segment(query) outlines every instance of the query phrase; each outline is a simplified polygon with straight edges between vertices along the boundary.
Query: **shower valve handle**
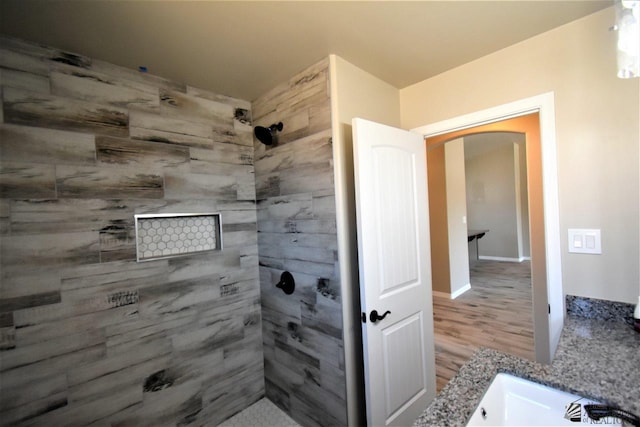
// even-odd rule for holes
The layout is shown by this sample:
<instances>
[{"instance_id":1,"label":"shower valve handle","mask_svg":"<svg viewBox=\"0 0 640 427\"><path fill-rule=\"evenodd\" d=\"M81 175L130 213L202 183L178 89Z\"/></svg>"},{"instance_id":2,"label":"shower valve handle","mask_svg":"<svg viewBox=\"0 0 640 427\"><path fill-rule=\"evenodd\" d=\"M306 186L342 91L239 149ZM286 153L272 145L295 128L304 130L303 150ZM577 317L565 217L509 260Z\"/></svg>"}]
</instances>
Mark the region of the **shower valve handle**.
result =
<instances>
[{"instance_id":1,"label":"shower valve handle","mask_svg":"<svg viewBox=\"0 0 640 427\"><path fill-rule=\"evenodd\" d=\"M391 313L388 309L384 314L380 315L378 314L377 310L372 310L370 314L369 318L372 323L374 323L379 320L383 320L388 314L392 314Z\"/></svg>"}]
</instances>

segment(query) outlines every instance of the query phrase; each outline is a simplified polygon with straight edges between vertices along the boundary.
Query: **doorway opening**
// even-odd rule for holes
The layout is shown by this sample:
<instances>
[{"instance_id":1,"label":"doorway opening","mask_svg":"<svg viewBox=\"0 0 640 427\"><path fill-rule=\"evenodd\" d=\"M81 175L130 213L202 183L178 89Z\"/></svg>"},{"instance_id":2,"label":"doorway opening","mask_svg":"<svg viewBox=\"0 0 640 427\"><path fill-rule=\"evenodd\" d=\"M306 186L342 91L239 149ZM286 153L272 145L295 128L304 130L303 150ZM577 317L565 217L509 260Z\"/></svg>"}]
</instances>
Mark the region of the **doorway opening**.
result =
<instances>
[{"instance_id":1,"label":"doorway opening","mask_svg":"<svg viewBox=\"0 0 640 427\"><path fill-rule=\"evenodd\" d=\"M522 128L510 127L504 125L530 121L526 131L527 137L527 168L531 247L531 262L533 297L535 360L542 363L550 363L557 347L564 322L564 298L562 285L557 168L557 159L555 135L555 104L553 91L543 94L482 110L412 129L422 135L433 143L441 143L454 137L472 133L482 131L510 131L523 132ZM532 118L537 118L537 122L531 122Z\"/></svg>"},{"instance_id":2,"label":"doorway opening","mask_svg":"<svg viewBox=\"0 0 640 427\"><path fill-rule=\"evenodd\" d=\"M469 289L469 264L480 259L479 242L482 238L484 251L481 258L505 261L522 261L530 258L530 246L526 154L526 134L517 132L474 132L464 136L454 135L440 143L431 144L431 138L427 139L427 154L432 265L439 266L433 273L433 290L435 294L448 294L454 299Z\"/></svg>"},{"instance_id":3,"label":"doorway opening","mask_svg":"<svg viewBox=\"0 0 640 427\"><path fill-rule=\"evenodd\" d=\"M546 309L548 304L547 289L547 271L545 223L544 212L540 118L538 112L531 113L462 129L425 138L428 153L437 152L440 148L443 152L445 142L458 138L488 132L516 132L525 134L526 144L527 191L528 197L531 258L531 277L533 293L534 331L534 344L536 356L536 360L548 363L551 357L548 350L548 320ZM430 195L429 205L433 206L440 201L432 200ZM432 250L434 254L440 251Z\"/></svg>"},{"instance_id":4,"label":"doorway opening","mask_svg":"<svg viewBox=\"0 0 640 427\"><path fill-rule=\"evenodd\" d=\"M473 127L466 136L453 135L441 143L428 145L427 152L432 267L434 330L437 388L441 390L462 365L467 362L478 348L486 347L535 361L533 330L533 300L531 282L526 154L526 134L522 132L479 132Z\"/></svg>"}]
</instances>

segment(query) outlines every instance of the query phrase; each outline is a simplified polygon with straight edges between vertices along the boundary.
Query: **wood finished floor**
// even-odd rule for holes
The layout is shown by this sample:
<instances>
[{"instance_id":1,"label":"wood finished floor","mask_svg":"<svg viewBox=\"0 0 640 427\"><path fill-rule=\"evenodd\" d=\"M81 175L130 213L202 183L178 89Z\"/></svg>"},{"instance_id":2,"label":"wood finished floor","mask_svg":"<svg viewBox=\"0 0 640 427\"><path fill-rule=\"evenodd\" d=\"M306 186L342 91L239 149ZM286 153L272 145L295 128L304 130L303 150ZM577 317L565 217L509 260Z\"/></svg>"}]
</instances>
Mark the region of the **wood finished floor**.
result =
<instances>
[{"instance_id":1,"label":"wood finished floor","mask_svg":"<svg viewBox=\"0 0 640 427\"><path fill-rule=\"evenodd\" d=\"M440 391L479 347L487 347L532 360L534 356L530 262L526 261L521 263L480 260L470 264L471 282L471 289L454 300L438 296L433 296L437 390Z\"/></svg>"}]
</instances>

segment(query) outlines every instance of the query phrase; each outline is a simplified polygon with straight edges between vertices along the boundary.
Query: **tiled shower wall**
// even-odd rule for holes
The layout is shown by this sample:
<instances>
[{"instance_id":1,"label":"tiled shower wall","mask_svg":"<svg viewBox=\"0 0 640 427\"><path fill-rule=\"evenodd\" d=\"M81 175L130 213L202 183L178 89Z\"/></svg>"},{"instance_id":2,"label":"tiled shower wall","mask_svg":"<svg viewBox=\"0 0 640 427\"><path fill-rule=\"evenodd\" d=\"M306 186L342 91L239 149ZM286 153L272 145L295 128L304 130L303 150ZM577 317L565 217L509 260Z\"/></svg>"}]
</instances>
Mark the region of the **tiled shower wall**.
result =
<instances>
[{"instance_id":1,"label":"tiled shower wall","mask_svg":"<svg viewBox=\"0 0 640 427\"><path fill-rule=\"evenodd\" d=\"M336 221L331 136L331 122L328 59L318 63L262 96L252 104L254 124L265 126L282 121L284 125L277 147L255 143L256 188L258 204L258 230L265 366L266 395L303 426L343 426L347 424L340 282L338 270ZM283 270L289 270L295 278L296 291L288 296L275 287Z\"/></svg>"},{"instance_id":2,"label":"tiled shower wall","mask_svg":"<svg viewBox=\"0 0 640 427\"><path fill-rule=\"evenodd\" d=\"M0 424L85 425L97 421L97 425L213 425L259 399L264 393L254 173L250 104L78 55L7 38L0 38L0 118L0 272ZM135 262L134 214L221 212L224 250L141 263ZM309 313L317 305L309 304L302 312L319 323L322 319ZM315 368L323 367L314 355Z\"/></svg>"}]
</instances>

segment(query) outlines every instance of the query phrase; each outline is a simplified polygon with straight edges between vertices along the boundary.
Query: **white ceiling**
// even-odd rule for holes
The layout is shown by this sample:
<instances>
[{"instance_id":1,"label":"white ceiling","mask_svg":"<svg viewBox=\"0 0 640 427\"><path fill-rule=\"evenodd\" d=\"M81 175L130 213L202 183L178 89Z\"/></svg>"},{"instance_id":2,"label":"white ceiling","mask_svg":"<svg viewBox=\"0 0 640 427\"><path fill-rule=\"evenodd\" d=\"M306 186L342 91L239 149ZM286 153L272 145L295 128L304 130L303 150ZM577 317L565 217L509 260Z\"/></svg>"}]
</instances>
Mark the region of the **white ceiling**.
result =
<instances>
[{"instance_id":1,"label":"white ceiling","mask_svg":"<svg viewBox=\"0 0 640 427\"><path fill-rule=\"evenodd\" d=\"M267 1L53 0L0 0L0 33L46 44L134 69L144 64L151 73L246 100L252 100L328 54L334 53L398 88L402 88L612 5L612 0L458 1Z\"/></svg>"}]
</instances>

